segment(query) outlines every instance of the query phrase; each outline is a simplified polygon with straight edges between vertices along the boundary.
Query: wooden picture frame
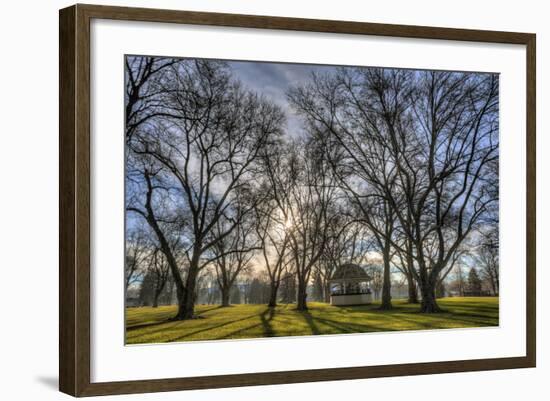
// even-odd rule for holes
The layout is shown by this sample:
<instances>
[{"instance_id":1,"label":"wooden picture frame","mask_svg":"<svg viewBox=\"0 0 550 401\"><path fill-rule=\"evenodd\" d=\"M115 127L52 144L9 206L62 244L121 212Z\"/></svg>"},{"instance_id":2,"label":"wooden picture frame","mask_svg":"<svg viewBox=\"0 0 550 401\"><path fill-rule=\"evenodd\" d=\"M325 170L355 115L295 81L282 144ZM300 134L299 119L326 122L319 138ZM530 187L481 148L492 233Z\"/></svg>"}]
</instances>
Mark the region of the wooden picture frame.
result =
<instances>
[{"instance_id":1,"label":"wooden picture frame","mask_svg":"<svg viewBox=\"0 0 550 401\"><path fill-rule=\"evenodd\" d=\"M59 19L60 33L60 97L59 110L60 132L59 218L60 230L60 266L59 387L62 392L75 396L87 396L213 388L397 376L534 367L536 359L536 299L535 256L536 236L535 139L536 101L535 84L536 62L535 58L536 38L534 34L336 21L228 14L85 5L78 4L61 10ZM201 25L382 36L406 38L483 42L524 45L526 49L527 148L526 285L526 356L516 357L373 366L256 373L111 382L92 383L90 379L90 208L90 20L103 19Z\"/></svg>"}]
</instances>

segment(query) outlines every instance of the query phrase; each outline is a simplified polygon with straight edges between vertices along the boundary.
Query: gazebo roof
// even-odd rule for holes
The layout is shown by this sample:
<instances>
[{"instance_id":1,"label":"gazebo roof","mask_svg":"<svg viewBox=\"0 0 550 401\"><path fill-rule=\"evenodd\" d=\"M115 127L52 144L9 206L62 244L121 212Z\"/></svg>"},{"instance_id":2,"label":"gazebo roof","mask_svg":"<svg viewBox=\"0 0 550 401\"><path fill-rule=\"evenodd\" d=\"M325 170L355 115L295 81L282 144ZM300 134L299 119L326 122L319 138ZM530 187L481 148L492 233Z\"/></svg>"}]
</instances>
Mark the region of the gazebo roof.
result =
<instances>
[{"instance_id":1,"label":"gazebo roof","mask_svg":"<svg viewBox=\"0 0 550 401\"><path fill-rule=\"evenodd\" d=\"M339 266L334 272L329 281L369 281L372 279L365 271L362 267L356 264L351 263L347 263Z\"/></svg>"}]
</instances>

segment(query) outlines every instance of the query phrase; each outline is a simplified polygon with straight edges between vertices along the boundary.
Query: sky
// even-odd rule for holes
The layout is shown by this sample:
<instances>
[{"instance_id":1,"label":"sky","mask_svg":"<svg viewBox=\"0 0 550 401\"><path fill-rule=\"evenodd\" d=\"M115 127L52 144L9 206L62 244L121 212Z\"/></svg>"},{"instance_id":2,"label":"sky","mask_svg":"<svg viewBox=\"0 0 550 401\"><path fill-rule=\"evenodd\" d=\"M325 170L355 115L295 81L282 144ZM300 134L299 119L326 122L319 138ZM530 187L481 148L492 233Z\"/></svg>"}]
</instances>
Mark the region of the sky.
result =
<instances>
[{"instance_id":1,"label":"sky","mask_svg":"<svg viewBox=\"0 0 550 401\"><path fill-rule=\"evenodd\" d=\"M289 88L293 86L302 84L308 81L312 73L325 74L335 71L335 66L327 66L307 64L276 63L270 62L230 61L228 63L235 77L243 83L248 88L267 97L281 107L287 116L287 127L290 135L295 136L295 132L300 130L302 125L298 116L294 114L286 98L286 93Z\"/></svg>"}]
</instances>

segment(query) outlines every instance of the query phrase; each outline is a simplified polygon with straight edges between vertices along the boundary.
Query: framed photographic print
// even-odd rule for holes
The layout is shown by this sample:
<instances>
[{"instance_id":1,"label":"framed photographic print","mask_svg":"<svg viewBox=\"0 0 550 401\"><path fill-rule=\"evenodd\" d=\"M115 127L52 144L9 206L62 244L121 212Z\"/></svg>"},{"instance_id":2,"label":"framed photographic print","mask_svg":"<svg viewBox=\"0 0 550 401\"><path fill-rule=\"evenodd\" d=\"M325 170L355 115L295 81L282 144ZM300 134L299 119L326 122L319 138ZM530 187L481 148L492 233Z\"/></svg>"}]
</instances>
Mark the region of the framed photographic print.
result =
<instances>
[{"instance_id":1,"label":"framed photographic print","mask_svg":"<svg viewBox=\"0 0 550 401\"><path fill-rule=\"evenodd\" d=\"M535 34L83 5L60 10L60 391L76 396L85 396L531 367L535 367Z\"/></svg>"}]
</instances>

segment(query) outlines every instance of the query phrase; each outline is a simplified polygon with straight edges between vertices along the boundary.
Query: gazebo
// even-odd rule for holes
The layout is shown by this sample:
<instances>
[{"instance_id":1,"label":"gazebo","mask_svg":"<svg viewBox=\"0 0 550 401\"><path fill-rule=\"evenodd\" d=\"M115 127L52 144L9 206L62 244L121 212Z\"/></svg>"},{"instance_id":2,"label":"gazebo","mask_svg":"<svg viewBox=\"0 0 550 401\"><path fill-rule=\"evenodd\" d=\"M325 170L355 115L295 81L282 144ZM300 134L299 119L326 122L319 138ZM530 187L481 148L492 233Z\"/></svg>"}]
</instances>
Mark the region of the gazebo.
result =
<instances>
[{"instance_id":1,"label":"gazebo","mask_svg":"<svg viewBox=\"0 0 550 401\"><path fill-rule=\"evenodd\" d=\"M330 290L330 301L331 305L339 306L344 305L357 305L368 304L372 302L372 295L370 287L371 278L360 265L349 263L338 266L332 276L328 281Z\"/></svg>"}]
</instances>

